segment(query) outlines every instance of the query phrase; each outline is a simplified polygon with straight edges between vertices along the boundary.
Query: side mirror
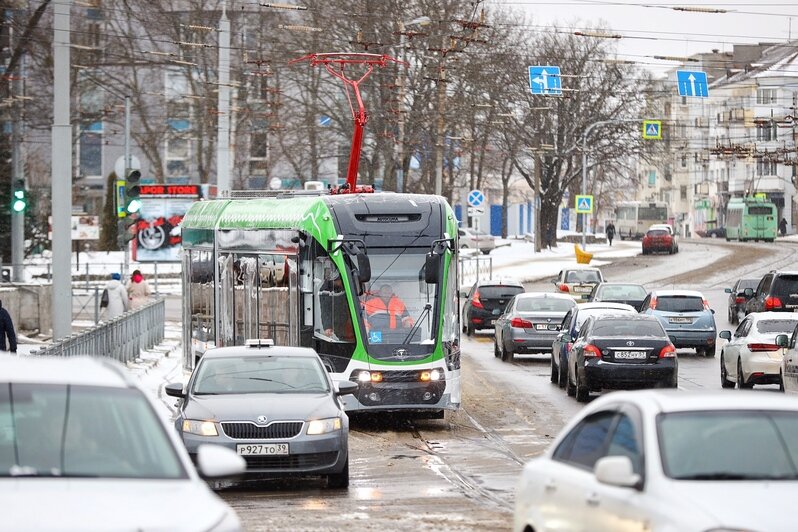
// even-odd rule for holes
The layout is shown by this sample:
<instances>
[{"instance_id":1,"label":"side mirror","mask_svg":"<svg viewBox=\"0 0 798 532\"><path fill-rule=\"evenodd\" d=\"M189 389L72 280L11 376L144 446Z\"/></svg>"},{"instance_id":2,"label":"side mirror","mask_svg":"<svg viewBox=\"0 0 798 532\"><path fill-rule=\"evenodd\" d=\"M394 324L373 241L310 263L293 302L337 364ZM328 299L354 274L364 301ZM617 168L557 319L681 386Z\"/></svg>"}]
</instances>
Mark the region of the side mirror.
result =
<instances>
[{"instance_id":1,"label":"side mirror","mask_svg":"<svg viewBox=\"0 0 798 532\"><path fill-rule=\"evenodd\" d=\"M356 393L359 387L357 383L350 381L341 381L337 383L336 395L338 396L352 394Z\"/></svg>"},{"instance_id":2,"label":"side mirror","mask_svg":"<svg viewBox=\"0 0 798 532\"><path fill-rule=\"evenodd\" d=\"M183 398L185 397L184 387L182 383L177 382L175 383L170 383L165 386L164 389L167 395L172 397Z\"/></svg>"},{"instance_id":3,"label":"side mirror","mask_svg":"<svg viewBox=\"0 0 798 532\"><path fill-rule=\"evenodd\" d=\"M357 255L358 275L359 279L361 283L368 283L371 279L371 274L370 261L367 255L362 253Z\"/></svg>"},{"instance_id":4,"label":"side mirror","mask_svg":"<svg viewBox=\"0 0 798 532\"><path fill-rule=\"evenodd\" d=\"M439 281L439 275L442 256L431 252L426 255L424 271L425 271L425 280L427 284L437 284Z\"/></svg>"},{"instance_id":5,"label":"side mirror","mask_svg":"<svg viewBox=\"0 0 798 532\"><path fill-rule=\"evenodd\" d=\"M753 297L754 293L753 289L749 288L745 288L743 293L746 298L750 298Z\"/></svg>"},{"instance_id":6,"label":"side mirror","mask_svg":"<svg viewBox=\"0 0 798 532\"><path fill-rule=\"evenodd\" d=\"M710 309L710 310L713 315L715 314L715 310L714 309Z\"/></svg>"},{"instance_id":7,"label":"side mirror","mask_svg":"<svg viewBox=\"0 0 798 532\"><path fill-rule=\"evenodd\" d=\"M225 447L219 445L209 444L203 444L198 447L197 458L197 469L201 477L205 479L214 479L234 477L243 474L246 469L246 461L234 451Z\"/></svg>"},{"instance_id":8,"label":"side mirror","mask_svg":"<svg viewBox=\"0 0 798 532\"><path fill-rule=\"evenodd\" d=\"M726 340L730 341L731 339L731 332L727 330L724 330L719 333L719 337Z\"/></svg>"},{"instance_id":9,"label":"side mirror","mask_svg":"<svg viewBox=\"0 0 798 532\"><path fill-rule=\"evenodd\" d=\"M789 343L789 339L788 335L784 334L778 334L775 340L776 345L780 347L788 347Z\"/></svg>"},{"instance_id":10,"label":"side mirror","mask_svg":"<svg viewBox=\"0 0 798 532\"><path fill-rule=\"evenodd\" d=\"M725 287L724 292L730 294L732 293L732 289L730 288L726 288Z\"/></svg>"},{"instance_id":11,"label":"side mirror","mask_svg":"<svg viewBox=\"0 0 798 532\"><path fill-rule=\"evenodd\" d=\"M594 473L598 481L604 484L621 487L637 487L641 479L639 474L634 473L632 461L628 456L606 456L597 461L594 468Z\"/></svg>"},{"instance_id":12,"label":"side mirror","mask_svg":"<svg viewBox=\"0 0 798 532\"><path fill-rule=\"evenodd\" d=\"M558 283L558 279L556 278L552 279L551 278L551 283L556 285Z\"/></svg>"}]
</instances>

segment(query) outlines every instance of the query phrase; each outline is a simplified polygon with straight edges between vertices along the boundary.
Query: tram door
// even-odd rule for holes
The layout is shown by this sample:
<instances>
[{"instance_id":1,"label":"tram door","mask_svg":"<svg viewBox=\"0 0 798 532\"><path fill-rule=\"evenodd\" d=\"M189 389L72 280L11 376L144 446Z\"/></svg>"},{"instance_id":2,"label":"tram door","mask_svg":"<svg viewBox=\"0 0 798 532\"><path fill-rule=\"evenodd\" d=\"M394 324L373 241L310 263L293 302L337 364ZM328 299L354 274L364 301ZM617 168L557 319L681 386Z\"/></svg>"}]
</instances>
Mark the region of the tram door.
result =
<instances>
[{"instance_id":1,"label":"tram door","mask_svg":"<svg viewBox=\"0 0 798 532\"><path fill-rule=\"evenodd\" d=\"M242 345L250 338L272 339L276 345L298 345L298 280L295 256L272 253L223 253L218 257L219 271L220 344L225 345Z\"/></svg>"}]
</instances>

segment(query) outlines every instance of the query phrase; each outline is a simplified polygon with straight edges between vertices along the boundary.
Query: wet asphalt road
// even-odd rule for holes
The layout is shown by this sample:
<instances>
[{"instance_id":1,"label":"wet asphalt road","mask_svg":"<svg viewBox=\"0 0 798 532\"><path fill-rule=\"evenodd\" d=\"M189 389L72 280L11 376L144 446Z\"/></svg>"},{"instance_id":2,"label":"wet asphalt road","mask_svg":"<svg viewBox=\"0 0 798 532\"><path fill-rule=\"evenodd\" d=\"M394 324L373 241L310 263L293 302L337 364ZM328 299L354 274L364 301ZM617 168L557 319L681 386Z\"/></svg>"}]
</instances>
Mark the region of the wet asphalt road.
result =
<instances>
[{"instance_id":1,"label":"wet asphalt road","mask_svg":"<svg viewBox=\"0 0 798 532\"><path fill-rule=\"evenodd\" d=\"M549 381L549 355L518 356L512 364L493 357L492 331L483 331L470 338L463 336L462 351L463 407L442 420L417 421L400 418L352 418L350 438L351 484L349 490L326 490L321 481L314 479L234 485L219 492L238 512L247 530L408 530L429 529L452 530L506 530L510 528L515 484L524 462L542 452L570 417L578 412L582 406ZM701 290L715 310L718 330L728 329L725 288L741 275L760 275L770 269L795 263L798 247L787 244L739 244L701 240L681 242L680 254L628 258L603 268L606 279L643 283L647 288L674 287ZM680 389L720 389L718 358L697 357L692 350L680 350ZM527 290L552 290L549 279L528 283ZM756 387L764 393L777 392L777 386Z\"/></svg>"}]
</instances>

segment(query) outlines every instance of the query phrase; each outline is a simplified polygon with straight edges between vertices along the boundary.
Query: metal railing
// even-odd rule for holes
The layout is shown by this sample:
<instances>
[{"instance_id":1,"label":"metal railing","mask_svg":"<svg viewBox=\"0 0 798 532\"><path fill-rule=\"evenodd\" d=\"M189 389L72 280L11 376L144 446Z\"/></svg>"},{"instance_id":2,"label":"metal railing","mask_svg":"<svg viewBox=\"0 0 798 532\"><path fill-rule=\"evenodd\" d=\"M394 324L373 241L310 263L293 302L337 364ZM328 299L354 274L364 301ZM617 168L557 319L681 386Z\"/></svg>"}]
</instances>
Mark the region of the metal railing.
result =
<instances>
[{"instance_id":1,"label":"metal railing","mask_svg":"<svg viewBox=\"0 0 798 532\"><path fill-rule=\"evenodd\" d=\"M486 280L492 278L492 257L476 255L472 256L461 256L459 258L459 281L462 286L470 285L483 279Z\"/></svg>"},{"instance_id":2,"label":"metal railing","mask_svg":"<svg viewBox=\"0 0 798 532\"><path fill-rule=\"evenodd\" d=\"M129 311L117 317L80 332L55 341L50 345L31 353L31 355L43 355L68 357L77 356L94 356L110 358L125 363L132 361L139 357L141 350L150 348L164 339L165 331L165 300L160 298L138 309Z\"/></svg>"}]
</instances>

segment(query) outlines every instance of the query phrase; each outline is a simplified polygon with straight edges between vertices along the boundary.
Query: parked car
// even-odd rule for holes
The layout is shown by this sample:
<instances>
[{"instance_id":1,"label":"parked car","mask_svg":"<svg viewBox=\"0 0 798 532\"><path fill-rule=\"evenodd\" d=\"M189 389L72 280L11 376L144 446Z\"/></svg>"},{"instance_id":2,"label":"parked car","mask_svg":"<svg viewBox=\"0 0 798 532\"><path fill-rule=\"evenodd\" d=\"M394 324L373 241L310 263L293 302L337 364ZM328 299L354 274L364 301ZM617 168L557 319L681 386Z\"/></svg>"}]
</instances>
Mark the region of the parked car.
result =
<instances>
[{"instance_id":1,"label":"parked car","mask_svg":"<svg viewBox=\"0 0 798 532\"><path fill-rule=\"evenodd\" d=\"M705 231L704 236L710 238L726 238L726 231L725 227L718 227Z\"/></svg>"},{"instance_id":2,"label":"parked car","mask_svg":"<svg viewBox=\"0 0 798 532\"><path fill-rule=\"evenodd\" d=\"M739 389L750 388L759 384L781 384L781 369L784 349L776 344L776 337L780 334L790 334L798 324L798 315L766 312L764 313L752 313L745 317L734 332L721 330L719 337L729 341L721 350L720 369L721 384L723 388L733 388L736 384Z\"/></svg>"},{"instance_id":3,"label":"parked car","mask_svg":"<svg viewBox=\"0 0 798 532\"><path fill-rule=\"evenodd\" d=\"M591 303L580 303L566 313L559 331L552 344L551 371L551 381L558 384L560 388L565 388L567 377L567 361L569 352L578 335L583 324L589 317L602 314L623 312L635 313L639 310L629 305L604 302L595 302Z\"/></svg>"},{"instance_id":4,"label":"parked car","mask_svg":"<svg viewBox=\"0 0 798 532\"><path fill-rule=\"evenodd\" d=\"M759 283L760 278L738 279L732 288L726 288L724 291L729 294L727 308L728 320L730 324L739 324L741 315L745 316L745 303L753 296L753 291ZM747 288L752 289L747 296L745 290Z\"/></svg>"},{"instance_id":5,"label":"parked car","mask_svg":"<svg viewBox=\"0 0 798 532\"><path fill-rule=\"evenodd\" d=\"M664 229L650 229L644 236L642 240L642 254L647 255L656 252L665 252L671 254L678 252L678 244L675 236Z\"/></svg>"},{"instance_id":6,"label":"parked car","mask_svg":"<svg viewBox=\"0 0 798 532\"><path fill-rule=\"evenodd\" d=\"M647 295L647 291L642 285L630 283L610 282L602 282L594 287L593 291L590 296L589 302L609 302L626 304L638 309Z\"/></svg>"},{"instance_id":7,"label":"parked car","mask_svg":"<svg viewBox=\"0 0 798 532\"><path fill-rule=\"evenodd\" d=\"M627 315L622 313L593 316L585 322L569 353L568 359L566 389L569 396L575 396L578 402L587 402L591 391L635 387L676 387L678 380L678 362L675 348L659 321L655 317L642 315Z\"/></svg>"},{"instance_id":8,"label":"parked car","mask_svg":"<svg viewBox=\"0 0 798 532\"><path fill-rule=\"evenodd\" d=\"M93 358L19 357L0 354L0 499L4 508L2 530L191 530L235 531L243 529L234 511L210 490L205 479L230 477L244 472L244 461L233 452L214 445L204 445L196 449L196 469L174 431L158 413L164 406L155 404L123 366L107 359Z\"/></svg>"},{"instance_id":9,"label":"parked car","mask_svg":"<svg viewBox=\"0 0 798 532\"><path fill-rule=\"evenodd\" d=\"M358 384L346 381L334 384L315 351L306 348L274 346L271 340L249 340L245 346L223 347L206 351L193 372L185 388L179 382L166 385L166 394L182 399L174 424L191 456L195 455L202 444L213 443L229 448L245 459L248 474L272 476L325 476L329 488L347 488L349 483L348 437L349 422L338 396L356 392Z\"/></svg>"},{"instance_id":10,"label":"parked car","mask_svg":"<svg viewBox=\"0 0 798 532\"><path fill-rule=\"evenodd\" d=\"M465 294L461 294L466 300L463 310L463 317L462 324L463 332L469 336L473 335L476 330L494 327L495 321L504 311L507 305L514 296L524 292L524 287L516 281L506 280L487 280L478 282Z\"/></svg>"},{"instance_id":11,"label":"parked car","mask_svg":"<svg viewBox=\"0 0 798 532\"><path fill-rule=\"evenodd\" d=\"M755 290L747 289L743 292L749 299L745 304L745 313L770 311L781 312L798 312L798 271L779 271L773 270L763 276Z\"/></svg>"},{"instance_id":12,"label":"parked car","mask_svg":"<svg viewBox=\"0 0 798 532\"><path fill-rule=\"evenodd\" d=\"M784 349L782 358L780 371L781 379L781 390L789 394L798 394L798 326L789 334L781 334L777 335L775 342L778 346Z\"/></svg>"},{"instance_id":13,"label":"parked car","mask_svg":"<svg viewBox=\"0 0 798 532\"><path fill-rule=\"evenodd\" d=\"M524 465L515 499L513 532L556 530L589 530L595 532L626 530L667 530L688 532L746 530L788 531L796 528L792 508L798 494L798 448L793 443L798 432L798 402L773 394L693 392L670 390L616 392L591 402L570 421L544 453ZM765 507L755 505L754 501L768 501Z\"/></svg>"},{"instance_id":14,"label":"parked car","mask_svg":"<svg viewBox=\"0 0 798 532\"><path fill-rule=\"evenodd\" d=\"M648 295L641 306L641 313L657 316L675 347L680 348L696 348L696 354L714 358L716 351L716 326L714 318L714 312L710 307L705 297L699 291L683 290L655 290Z\"/></svg>"},{"instance_id":15,"label":"parked car","mask_svg":"<svg viewBox=\"0 0 798 532\"><path fill-rule=\"evenodd\" d=\"M460 249L473 249L478 250L487 255L496 247L496 238L494 236L475 229L461 227L458 229L459 243Z\"/></svg>"},{"instance_id":16,"label":"parked car","mask_svg":"<svg viewBox=\"0 0 798 532\"><path fill-rule=\"evenodd\" d=\"M579 303L588 301L595 285L605 281L604 277L599 269L594 267L570 267L560 271L557 278L551 280L555 287L555 292L568 294L572 297Z\"/></svg>"},{"instance_id":17,"label":"parked car","mask_svg":"<svg viewBox=\"0 0 798 532\"><path fill-rule=\"evenodd\" d=\"M558 332L565 314L577 304L568 295L545 293L523 293L515 296L507 306L505 312L495 321L494 344L494 355L505 361L512 361L515 353L551 352L552 343Z\"/></svg>"}]
</instances>

